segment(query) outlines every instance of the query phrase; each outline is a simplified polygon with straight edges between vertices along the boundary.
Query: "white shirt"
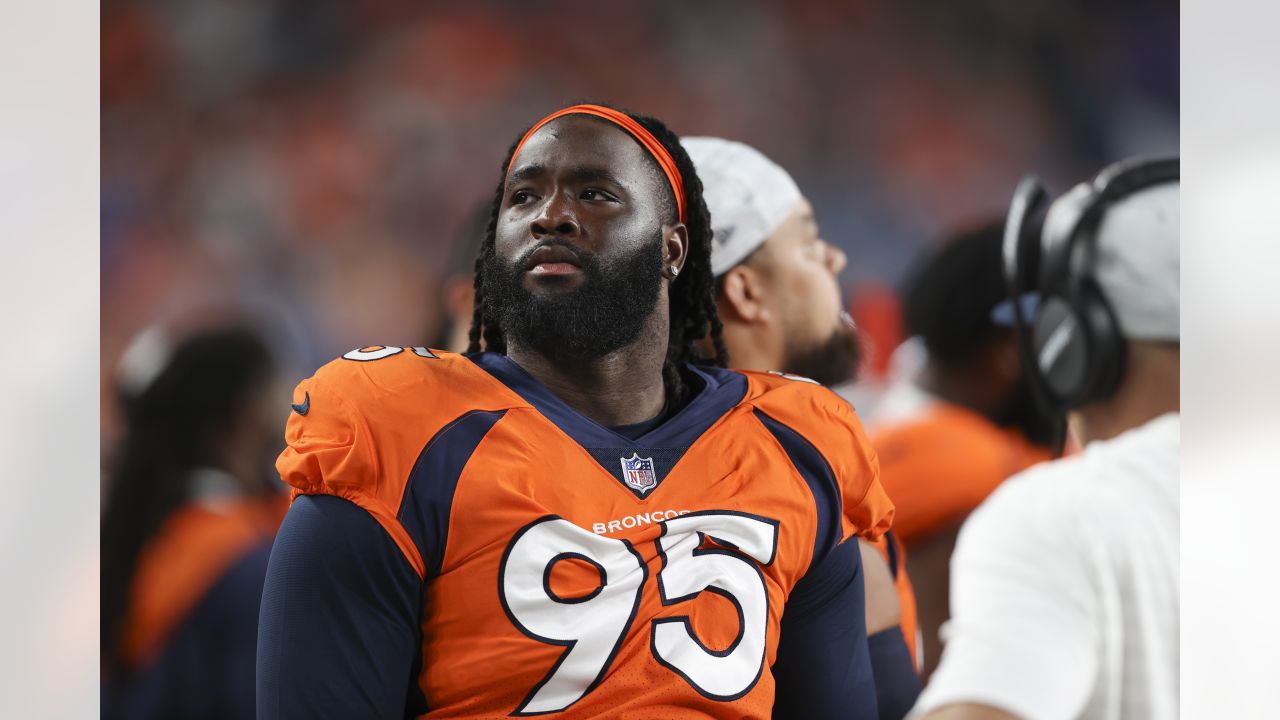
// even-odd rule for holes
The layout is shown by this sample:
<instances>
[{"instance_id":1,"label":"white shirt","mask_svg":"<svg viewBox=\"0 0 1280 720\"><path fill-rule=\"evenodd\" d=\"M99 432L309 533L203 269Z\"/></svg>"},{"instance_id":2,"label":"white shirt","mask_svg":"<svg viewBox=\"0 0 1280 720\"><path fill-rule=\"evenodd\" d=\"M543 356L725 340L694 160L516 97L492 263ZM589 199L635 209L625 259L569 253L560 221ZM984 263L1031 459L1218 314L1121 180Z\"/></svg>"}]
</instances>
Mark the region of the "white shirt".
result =
<instances>
[{"instance_id":1,"label":"white shirt","mask_svg":"<svg viewBox=\"0 0 1280 720\"><path fill-rule=\"evenodd\" d=\"M951 621L942 629L945 645L941 663L910 717L953 703L973 702L989 705L1031 720L1177 718L1179 690L1179 414L1166 414L1110 440L1091 443L1080 455L1034 467L1006 481L965 523L952 558Z\"/></svg>"}]
</instances>

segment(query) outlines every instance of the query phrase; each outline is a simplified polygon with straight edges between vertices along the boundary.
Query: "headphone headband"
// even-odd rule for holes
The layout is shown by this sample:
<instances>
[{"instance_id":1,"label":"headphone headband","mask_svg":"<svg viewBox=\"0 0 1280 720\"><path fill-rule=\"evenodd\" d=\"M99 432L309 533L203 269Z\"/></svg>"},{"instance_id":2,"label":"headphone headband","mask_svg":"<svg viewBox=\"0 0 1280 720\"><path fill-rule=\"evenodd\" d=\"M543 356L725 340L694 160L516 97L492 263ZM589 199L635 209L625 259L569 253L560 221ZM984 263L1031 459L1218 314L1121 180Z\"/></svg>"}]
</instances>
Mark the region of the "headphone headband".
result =
<instances>
[{"instance_id":1,"label":"headphone headband","mask_svg":"<svg viewBox=\"0 0 1280 720\"><path fill-rule=\"evenodd\" d=\"M1054 204L1056 217L1047 218L1038 241L1041 248L1041 285L1046 289L1069 287L1081 278L1091 275L1089 269L1082 272L1071 267L1077 244L1083 241L1093 244L1098 225L1107 208L1115 202L1151 186L1177 181L1179 177L1179 159L1134 157L1115 162L1097 173L1091 181L1070 191Z\"/></svg>"},{"instance_id":2,"label":"headphone headband","mask_svg":"<svg viewBox=\"0 0 1280 720\"><path fill-rule=\"evenodd\" d=\"M1092 275L1098 229L1107 209L1117 201L1155 185L1179 181L1179 160L1175 158L1131 158L1107 166L1086 183L1077 186L1051 203L1043 185L1036 176L1025 176L1016 188L1006 223L1003 264L1015 321L1020 355L1038 398L1057 412L1110 395L1124 374L1125 342L1108 301ZM1036 277L1040 300L1035 319L1024 317L1020 298L1034 288L1024 287L1029 277Z\"/></svg>"}]
</instances>

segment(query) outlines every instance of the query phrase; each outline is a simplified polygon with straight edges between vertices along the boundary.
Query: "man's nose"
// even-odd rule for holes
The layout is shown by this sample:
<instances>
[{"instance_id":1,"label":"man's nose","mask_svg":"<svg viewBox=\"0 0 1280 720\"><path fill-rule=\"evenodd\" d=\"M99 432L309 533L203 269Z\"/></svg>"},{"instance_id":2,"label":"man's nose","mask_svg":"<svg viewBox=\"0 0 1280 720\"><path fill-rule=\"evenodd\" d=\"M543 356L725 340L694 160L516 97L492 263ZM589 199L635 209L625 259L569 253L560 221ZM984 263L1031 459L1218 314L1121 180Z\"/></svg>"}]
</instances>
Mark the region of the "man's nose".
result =
<instances>
[{"instance_id":1,"label":"man's nose","mask_svg":"<svg viewBox=\"0 0 1280 720\"><path fill-rule=\"evenodd\" d=\"M552 235L573 236L578 234L580 227L570 201L562 192L554 192L543 203L541 210L531 222L531 231L535 237Z\"/></svg>"},{"instance_id":2,"label":"man's nose","mask_svg":"<svg viewBox=\"0 0 1280 720\"><path fill-rule=\"evenodd\" d=\"M839 274L847 265L847 255L842 249L823 241L827 265L831 273L835 275Z\"/></svg>"}]
</instances>

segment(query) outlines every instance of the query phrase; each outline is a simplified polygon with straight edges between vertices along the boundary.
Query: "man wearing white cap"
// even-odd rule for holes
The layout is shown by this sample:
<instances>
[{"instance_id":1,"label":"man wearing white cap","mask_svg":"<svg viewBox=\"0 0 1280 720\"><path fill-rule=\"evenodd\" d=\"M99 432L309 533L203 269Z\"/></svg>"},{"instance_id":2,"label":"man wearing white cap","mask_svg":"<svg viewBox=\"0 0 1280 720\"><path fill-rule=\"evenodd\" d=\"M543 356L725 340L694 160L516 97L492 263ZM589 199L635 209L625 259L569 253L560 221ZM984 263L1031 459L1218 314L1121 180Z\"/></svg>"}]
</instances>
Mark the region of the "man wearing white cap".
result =
<instances>
[{"instance_id":1,"label":"man wearing white cap","mask_svg":"<svg viewBox=\"0 0 1280 720\"><path fill-rule=\"evenodd\" d=\"M844 252L820 239L812 208L787 172L762 154L745 144L717 138L693 137L681 139L701 179L713 231L711 264L717 287L717 303L725 344L737 369L796 374L830 386L852 379L858 360L858 338L849 315L843 310L837 277L847 261ZM877 546L861 542L867 601L866 623L881 718L901 718L915 701L920 688L906 635L915 640L914 595L906 575L900 546L887 535Z\"/></svg>"},{"instance_id":2,"label":"man wearing white cap","mask_svg":"<svg viewBox=\"0 0 1280 720\"><path fill-rule=\"evenodd\" d=\"M1179 183L1177 159L1119 162L1051 204L1039 230L1034 221L1047 196L1032 177L1018 187L1006 231L1006 273L1020 297L1018 265L1031 258L1039 274L1034 318L1023 318L1024 302L1010 304L1023 340L1024 358L1044 399L1067 414L1073 432L1085 447L1078 455L1034 467L1008 480L966 521L952 559L952 611L942 661L911 716L931 719L1062 718L1174 718L1178 714L1179 614Z\"/></svg>"},{"instance_id":3,"label":"man wearing white cap","mask_svg":"<svg viewBox=\"0 0 1280 720\"><path fill-rule=\"evenodd\" d=\"M734 366L746 369L784 370L831 386L850 379L858 360L858 339L850 318L843 310L837 276L847 263L844 252L820 239L812 208L788 173L758 151L742 143L716 138L694 137L682 141L702 177L713 228L712 271L717 280L726 344L732 347Z\"/></svg>"}]
</instances>

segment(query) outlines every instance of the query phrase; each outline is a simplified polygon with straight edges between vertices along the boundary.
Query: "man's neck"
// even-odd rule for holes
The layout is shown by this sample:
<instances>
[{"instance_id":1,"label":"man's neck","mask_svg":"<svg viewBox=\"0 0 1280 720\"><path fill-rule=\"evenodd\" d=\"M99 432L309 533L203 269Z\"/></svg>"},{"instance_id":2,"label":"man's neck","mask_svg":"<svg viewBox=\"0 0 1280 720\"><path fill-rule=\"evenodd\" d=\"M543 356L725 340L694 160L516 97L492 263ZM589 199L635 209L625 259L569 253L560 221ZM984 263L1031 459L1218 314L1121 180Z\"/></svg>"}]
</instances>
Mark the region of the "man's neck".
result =
<instances>
[{"instance_id":1,"label":"man's neck","mask_svg":"<svg viewBox=\"0 0 1280 720\"><path fill-rule=\"evenodd\" d=\"M1087 406L1071 413L1069 417L1073 432L1082 444L1112 439L1132 429L1140 427L1163 415L1180 412L1177 402L1141 402L1135 403L1123 401L1101 403Z\"/></svg>"},{"instance_id":2,"label":"man's neck","mask_svg":"<svg viewBox=\"0 0 1280 720\"><path fill-rule=\"evenodd\" d=\"M599 358L582 358L542 353L509 340L508 357L546 386L558 397L580 413L607 427L627 425L646 421L661 412L665 402L665 389L662 370L667 350L668 327L665 308L660 308L650 318L637 339L626 346Z\"/></svg>"},{"instance_id":3,"label":"man's neck","mask_svg":"<svg viewBox=\"0 0 1280 720\"><path fill-rule=\"evenodd\" d=\"M1073 431L1083 443L1110 439L1168 413L1180 412L1180 356L1177 349L1155 343L1130 343L1128 351L1129 359L1125 378L1111 397L1104 401L1083 406L1070 414Z\"/></svg>"},{"instance_id":4,"label":"man's neck","mask_svg":"<svg viewBox=\"0 0 1280 720\"><path fill-rule=\"evenodd\" d=\"M774 339L782 336L771 327L750 324L729 320L723 324L723 336L726 347L732 348L731 357L734 368L751 371L787 371L784 350L781 342ZM703 340L702 350L708 356L715 352L709 337Z\"/></svg>"}]
</instances>

